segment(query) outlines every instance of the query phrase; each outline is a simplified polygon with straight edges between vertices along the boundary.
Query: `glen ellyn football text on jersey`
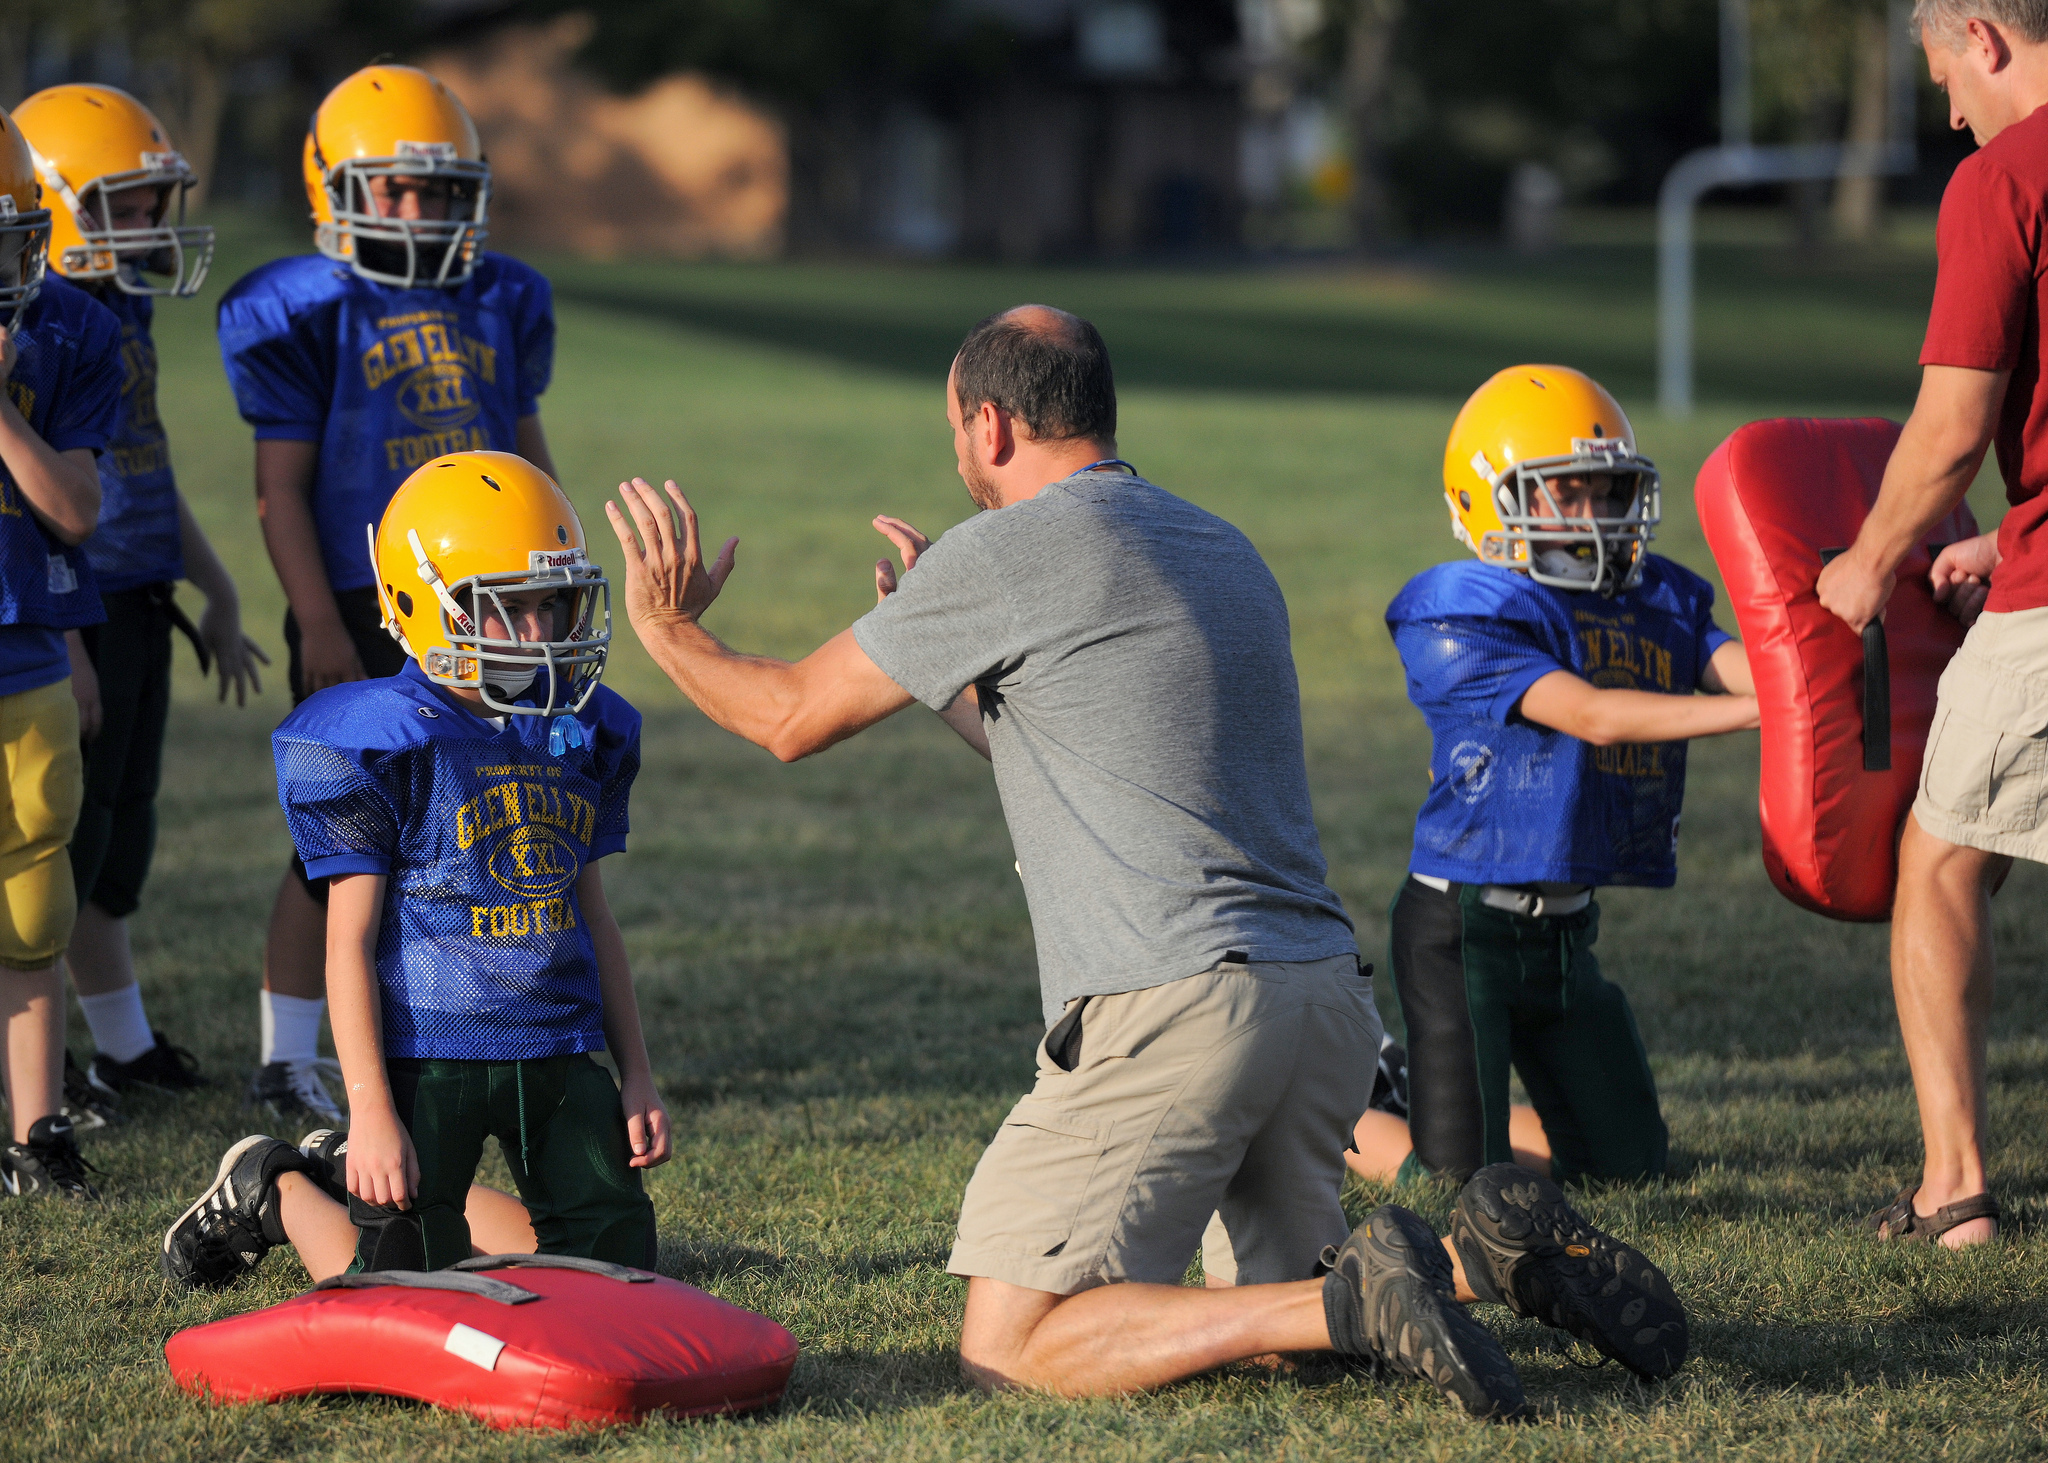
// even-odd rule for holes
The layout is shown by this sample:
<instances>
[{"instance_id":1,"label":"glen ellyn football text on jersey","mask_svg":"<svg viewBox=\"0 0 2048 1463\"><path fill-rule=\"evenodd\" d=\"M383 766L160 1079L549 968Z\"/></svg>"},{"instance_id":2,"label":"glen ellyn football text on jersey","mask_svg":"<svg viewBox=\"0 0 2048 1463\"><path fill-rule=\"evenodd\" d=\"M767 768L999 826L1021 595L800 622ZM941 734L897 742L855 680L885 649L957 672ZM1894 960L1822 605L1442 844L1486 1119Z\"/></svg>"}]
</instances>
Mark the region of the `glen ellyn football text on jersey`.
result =
<instances>
[{"instance_id":1,"label":"glen ellyn football text on jersey","mask_svg":"<svg viewBox=\"0 0 2048 1463\"><path fill-rule=\"evenodd\" d=\"M1684 788L1685 742L1597 746L1522 719L1516 710L1523 694L1542 676L1564 669L1599 687L1691 695L1715 649L1732 639L1712 623L1712 585L1671 560L1650 554L1639 587L1610 599L1540 586L1511 570L1470 560L1440 564L1411 580L1387 610L1387 621L1407 673L1409 693L1432 733L1431 785L1417 820L1410 871L1457 882L1515 884L1538 882L1667 887L1675 881L1677 832Z\"/></svg>"},{"instance_id":2,"label":"glen ellyn football text on jersey","mask_svg":"<svg viewBox=\"0 0 2048 1463\"><path fill-rule=\"evenodd\" d=\"M575 889L588 863L625 847L629 790L639 765L640 716L622 697L600 686L579 714L584 744L555 757L548 750L549 717L512 715L502 731L408 665L397 677L336 685L313 695L273 735L279 792L297 851L314 879L355 872L389 875L375 959L381 988L385 1049L390 1056L479 1060L529 1060L604 1046L598 967Z\"/></svg>"}]
</instances>

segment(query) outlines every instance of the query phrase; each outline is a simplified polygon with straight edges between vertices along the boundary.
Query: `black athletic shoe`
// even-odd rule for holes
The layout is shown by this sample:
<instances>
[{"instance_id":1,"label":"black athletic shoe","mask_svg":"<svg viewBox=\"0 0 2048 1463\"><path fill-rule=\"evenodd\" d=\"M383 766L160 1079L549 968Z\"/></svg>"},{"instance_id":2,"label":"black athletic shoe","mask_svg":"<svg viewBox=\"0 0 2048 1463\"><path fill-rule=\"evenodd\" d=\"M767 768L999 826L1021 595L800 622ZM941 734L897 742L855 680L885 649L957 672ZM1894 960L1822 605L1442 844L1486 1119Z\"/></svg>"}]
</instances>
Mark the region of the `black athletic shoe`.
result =
<instances>
[{"instance_id":1,"label":"black athletic shoe","mask_svg":"<svg viewBox=\"0 0 2048 1463\"><path fill-rule=\"evenodd\" d=\"M87 1172L100 1172L83 1157L77 1145L72 1123L60 1113L39 1118L31 1127L26 1142L9 1144L0 1150L0 1186L8 1194L20 1197L60 1197L83 1201L98 1199L98 1191L86 1177Z\"/></svg>"},{"instance_id":2,"label":"black athletic shoe","mask_svg":"<svg viewBox=\"0 0 2048 1463\"><path fill-rule=\"evenodd\" d=\"M1451 1234L1473 1293L1576 1336L1646 1379L1660 1380L1677 1372L1688 1351L1687 1315L1664 1274L1637 1250L1589 1224L1550 1179L1511 1163L1482 1168L1463 1188L1454 1211Z\"/></svg>"},{"instance_id":3,"label":"black athletic shoe","mask_svg":"<svg viewBox=\"0 0 2048 1463\"><path fill-rule=\"evenodd\" d=\"M263 1108L280 1122L293 1125L309 1121L339 1126L343 1114L327 1091L321 1079L322 1070L339 1073L339 1064L332 1059L314 1059L294 1062L275 1061L262 1065L252 1077L244 1099L249 1105Z\"/></svg>"},{"instance_id":4,"label":"black athletic shoe","mask_svg":"<svg viewBox=\"0 0 2048 1463\"><path fill-rule=\"evenodd\" d=\"M305 1134L298 1145L300 1151L317 1165L310 1175L328 1196L345 1205L350 1201L347 1188L346 1159L348 1136L346 1130L319 1128Z\"/></svg>"},{"instance_id":5,"label":"black athletic shoe","mask_svg":"<svg viewBox=\"0 0 2048 1463\"><path fill-rule=\"evenodd\" d=\"M1511 1421L1523 1415L1526 1403L1517 1372L1496 1339L1456 1301L1452 1264L1437 1235L1421 1217L1396 1205L1382 1205L1368 1216L1341 1247L1324 1253L1331 1270L1324 1283L1325 1314L1334 1348L1347 1357L1376 1363L1397 1373L1431 1382L1441 1393L1477 1417Z\"/></svg>"},{"instance_id":6,"label":"black athletic shoe","mask_svg":"<svg viewBox=\"0 0 2048 1463\"><path fill-rule=\"evenodd\" d=\"M1405 1120L1409 1115L1408 1057L1405 1048L1388 1034L1383 1033L1372 1092L1368 1105L1369 1109L1383 1111Z\"/></svg>"},{"instance_id":7,"label":"black athletic shoe","mask_svg":"<svg viewBox=\"0 0 2048 1463\"><path fill-rule=\"evenodd\" d=\"M84 1132L116 1125L125 1120L113 1098L95 1088L67 1049L65 1056L62 1109L63 1115L71 1120L75 1132Z\"/></svg>"},{"instance_id":8,"label":"black athletic shoe","mask_svg":"<svg viewBox=\"0 0 2048 1463\"><path fill-rule=\"evenodd\" d=\"M166 1232L161 1245L160 1266L167 1279L190 1288L223 1289L257 1266L271 1248L285 1240L278 1208L276 1182L283 1172L311 1172L316 1164L291 1145L264 1135L251 1135L234 1144L222 1158L214 1181Z\"/></svg>"},{"instance_id":9,"label":"black athletic shoe","mask_svg":"<svg viewBox=\"0 0 2048 1463\"><path fill-rule=\"evenodd\" d=\"M154 1031L154 1046L129 1061L120 1063L101 1051L93 1057L89 1074L92 1086L112 1097L135 1087L142 1087L175 1094L210 1085L207 1079L199 1072L197 1060L189 1050L171 1044L162 1031Z\"/></svg>"}]
</instances>

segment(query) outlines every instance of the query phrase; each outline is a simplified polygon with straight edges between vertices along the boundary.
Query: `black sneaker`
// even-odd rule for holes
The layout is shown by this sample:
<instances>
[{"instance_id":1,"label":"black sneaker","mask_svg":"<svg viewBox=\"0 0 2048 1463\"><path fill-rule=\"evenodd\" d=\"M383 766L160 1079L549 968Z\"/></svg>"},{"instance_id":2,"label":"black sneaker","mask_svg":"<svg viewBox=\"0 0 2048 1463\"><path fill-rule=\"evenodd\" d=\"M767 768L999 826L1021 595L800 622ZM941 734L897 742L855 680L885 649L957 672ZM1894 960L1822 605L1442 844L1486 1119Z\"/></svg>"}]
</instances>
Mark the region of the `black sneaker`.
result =
<instances>
[{"instance_id":1,"label":"black sneaker","mask_svg":"<svg viewBox=\"0 0 2048 1463\"><path fill-rule=\"evenodd\" d=\"M1568 1332L1645 1378L1659 1381L1677 1372L1688 1351L1687 1315L1664 1274L1637 1250L1589 1224L1550 1179L1512 1163L1482 1168L1463 1188L1453 1213L1452 1236L1474 1294Z\"/></svg>"},{"instance_id":2,"label":"black sneaker","mask_svg":"<svg viewBox=\"0 0 2048 1463\"><path fill-rule=\"evenodd\" d=\"M125 1120L113 1098L95 1088L67 1049L63 1077L62 1113L70 1119L75 1132L84 1132L116 1125Z\"/></svg>"},{"instance_id":3,"label":"black sneaker","mask_svg":"<svg viewBox=\"0 0 2048 1463\"><path fill-rule=\"evenodd\" d=\"M345 1130L319 1128L305 1134L298 1145L300 1151L317 1165L310 1175L328 1196L345 1205L349 1202L346 1169L348 1135Z\"/></svg>"},{"instance_id":4,"label":"black sneaker","mask_svg":"<svg viewBox=\"0 0 2048 1463\"><path fill-rule=\"evenodd\" d=\"M8 1194L19 1197L60 1197L83 1201L99 1199L98 1191L85 1176L87 1172L101 1172L82 1157L77 1144L71 1121L61 1114L48 1115L32 1123L26 1142L9 1144L0 1150L0 1186Z\"/></svg>"},{"instance_id":5,"label":"black sneaker","mask_svg":"<svg viewBox=\"0 0 2048 1463\"><path fill-rule=\"evenodd\" d=\"M1350 1358L1376 1363L1397 1373L1429 1381L1474 1417L1514 1421L1527 1408L1517 1372L1497 1340L1456 1301L1453 1267L1437 1235L1419 1215L1396 1205L1382 1205L1368 1216L1341 1247L1324 1253L1331 1270L1324 1283L1324 1307L1334 1349Z\"/></svg>"},{"instance_id":6,"label":"black sneaker","mask_svg":"<svg viewBox=\"0 0 2048 1463\"><path fill-rule=\"evenodd\" d=\"M128 1062L116 1061L103 1052L94 1055L89 1072L91 1084L106 1095L117 1095L134 1087L143 1087L174 1094L211 1085L199 1071L196 1058L186 1049L172 1045L161 1031L154 1031L155 1045Z\"/></svg>"},{"instance_id":7,"label":"black sneaker","mask_svg":"<svg viewBox=\"0 0 2048 1463\"><path fill-rule=\"evenodd\" d=\"M189 1288L223 1289L257 1266L272 1247L286 1241L277 1204L276 1181L285 1172L311 1172L315 1163L290 1144L262 1135L251 1135L234 1144L222 1158L214 1181L165 1233L160 1252L160 1266L166 1278Z\"/></svg>"},{"instance_id":8,"label":"black sneaker","mask_svg":"<svg viewBox=\"0 0 2048 1463\"><path fill-rule=\"evenodd\" d=\"M1405 1048L1390 1035L1383 1033L1372 1092L1368 1105L1369 1109L1383 1111L1405 1120L1409 1115L1408 1057Z\"/></svg>"},{"instance_id":9,"label":"black sneaker","mask_svg":"<svg viewBox=\"0 0 2048 1463\"><path fill-rule=\"evenodd\" d=\"M247 1104L264 1108L279 1121L293 1125L309 1121L333 1125L342 1124L342 1113L327 1091L321 1079L323 1069L339 1074L339 1063L331 1059L313 1059L294 1062L275 1061L262 1065L252 1077L245 1098Z\"/></svg>"}]
</instances>

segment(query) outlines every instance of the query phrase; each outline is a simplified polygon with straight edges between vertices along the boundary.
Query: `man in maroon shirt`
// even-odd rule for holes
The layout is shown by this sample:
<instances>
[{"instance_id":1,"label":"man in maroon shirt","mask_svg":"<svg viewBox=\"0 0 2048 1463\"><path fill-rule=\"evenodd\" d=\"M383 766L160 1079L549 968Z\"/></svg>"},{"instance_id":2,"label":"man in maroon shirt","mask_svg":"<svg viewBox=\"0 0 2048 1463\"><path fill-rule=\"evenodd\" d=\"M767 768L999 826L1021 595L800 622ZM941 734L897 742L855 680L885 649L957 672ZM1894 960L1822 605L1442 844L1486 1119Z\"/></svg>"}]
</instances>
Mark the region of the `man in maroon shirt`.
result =
<instances>
[{"instance_id":1,"label":"man in maroon shirt","mask_svg":"<svg viewBox=\"0 0 2048 1463\"><path fill-rule=\"evenodd\" d=\"M1913 1237L1957 1247L1994 1238L1999 1214L1985 1178L1985 1044L1994 970L1989 901L2017 857L2048 863L2048 531L2048 383L2041 324L2048 283L2048 0L1918 0L1915 15L1933 80L1947 92L1953 127L1971 129L1980 149L1958 167L1943 197L1938 233L1939 275L1921 362L1923 385L1886 472L1879 498L1852 548L1822 571L1819 600L1858 632L1882 612L1902 560L1963 497L1993 443L2011 507L1997 531L1946 548L1932 566L1933 593L1973 628L1943 677L1917 798L1903 831L1892 937L1893 984L1925 1138L1924 1178L1874 1218L1880 1238Z\"/></svg>"}]
</instances>

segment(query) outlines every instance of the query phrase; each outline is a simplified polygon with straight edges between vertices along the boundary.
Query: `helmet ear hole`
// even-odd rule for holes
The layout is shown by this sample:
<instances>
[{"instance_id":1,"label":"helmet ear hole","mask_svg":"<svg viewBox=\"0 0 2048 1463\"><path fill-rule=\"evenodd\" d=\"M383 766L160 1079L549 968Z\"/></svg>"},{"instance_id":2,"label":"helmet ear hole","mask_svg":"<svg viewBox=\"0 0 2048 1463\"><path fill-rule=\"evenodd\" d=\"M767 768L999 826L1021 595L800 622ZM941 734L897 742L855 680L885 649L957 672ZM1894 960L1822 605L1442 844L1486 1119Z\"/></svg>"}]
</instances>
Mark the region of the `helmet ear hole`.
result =
<instances>
[{"instance_id":1,"label":"helmet ear hole","mask_svg":"<svg viewBox=\"0 0 2048 1463\"><path fill-rule=\"evenodd\" d=\"M1458 497L1461 509L1464 511L1470 511L1471 505L1471 498L1468 491L1461 489L1458 493Z\"/></svg>"},{"instance_id":2,"label":"helmet ear hole","mask_svg":"<svg viewBox=\"0 0 2048 1463\"><path fill-rule=\"evenodd\" d=\"M395 595L396 604L402 616L409 618L413 615L413 604L410 594L404 591L397 591Z\"/></svg>"}]
</instances>

